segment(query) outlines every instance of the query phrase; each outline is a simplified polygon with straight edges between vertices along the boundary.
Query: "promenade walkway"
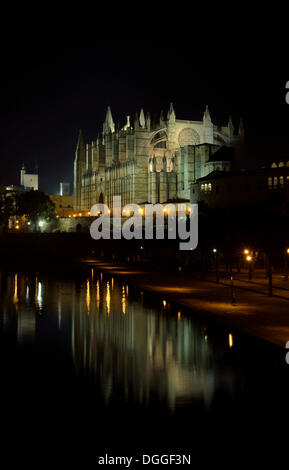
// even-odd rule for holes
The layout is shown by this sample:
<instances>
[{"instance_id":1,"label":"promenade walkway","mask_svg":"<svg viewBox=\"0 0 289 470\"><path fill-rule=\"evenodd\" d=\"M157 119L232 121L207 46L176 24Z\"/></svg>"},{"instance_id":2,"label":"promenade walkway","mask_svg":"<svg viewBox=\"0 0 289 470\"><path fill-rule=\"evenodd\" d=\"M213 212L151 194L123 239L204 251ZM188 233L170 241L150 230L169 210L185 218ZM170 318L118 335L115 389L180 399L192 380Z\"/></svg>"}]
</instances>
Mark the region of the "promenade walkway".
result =
<instances>
[{"instance_id":1,"label":"promenade walkway","mask_svg":"<svg viewBox=\"0 0 289 470\"><path fill-rule=\"evenodd\" d=\"M234 296L237 302L232 304L232 290L228 280L221 278L219 283L217 284L213 275L209 279L203 280L195 278L191 272L172 272L165 268L154 268L143 265L136 266L116 264L88 258L81 261L103 271L125 278L126 282L134 284L146 290L159 294L164 300L170 300L200 313L211 317L231 327L258 337L285 348L285 344L289 339L289 281L284 281L281 275L272 281L278 286L272 290L277 296L268 297L268 280L262 275L255 275L252 280L248 281L248 274L244 273L234 280Z\"/></svg>"}]
</instances>

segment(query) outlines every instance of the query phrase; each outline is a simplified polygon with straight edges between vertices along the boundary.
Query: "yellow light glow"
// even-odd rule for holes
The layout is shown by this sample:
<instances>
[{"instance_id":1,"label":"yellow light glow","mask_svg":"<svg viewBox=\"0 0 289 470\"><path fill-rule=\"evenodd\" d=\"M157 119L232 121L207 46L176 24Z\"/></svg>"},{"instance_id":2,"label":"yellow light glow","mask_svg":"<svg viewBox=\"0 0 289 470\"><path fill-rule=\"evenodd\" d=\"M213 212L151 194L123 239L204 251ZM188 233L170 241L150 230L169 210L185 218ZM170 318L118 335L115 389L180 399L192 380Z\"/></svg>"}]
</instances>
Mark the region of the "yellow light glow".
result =
<instances>
[{"instance_id":1,"label":"yellow light glow","mask_svg":"<svg viewBox=\"0 0 289 470\"><path fill-rule=\"evenodd\" d=\"M76 217L76 214L73 214L73 217Z\"/></svg>"},{"instance_id":2,"label":"yellow light glow","mask_svg":"<svg viewBox=\"0 0 289 470\"><path fill-rule=\"evenodd\" d=\"M17 274L15 274L14 279L14 292L13 301L15 304L18 303L18 278Z\"/></svg>"},{"instance_id":3,"label":"yellow light glow","mask_svg":"<svg viewBox=\"0 0 289 470\"><path fill-rule=\"evenodd\" d=\"M247 261L251 261L252 259L252 257L251 256L247 256L246 259Z\"/></svg>"},{"instance_id":4,"label":"yellow light glow","mask_svg":"<svg viewBox=\"0 0 289 470\"><path fill-rule=\"evenodd\" d=\"M289 254L289 248L287 248L286 252L287 250L287 254Z\"/></svg>"},{"instance_id":5,"label":"yellow light glow","mask_svg":"<svg viewBox=\"0 0 289 470\"><path fill-rule=\"evenodd\" d=\"M122 290L122 312L125 316L126 312L126 299L125 292L125 288L123 285Z\"/></svg>"},{"instance_id":6,"label":"yellow light glow","mask_svg":"<svg viewBox=\"0 0 289 470\"><path fill-rule=\"evenodd\" d=\"M247 249L245 249L243 253L246 255L249 254L249 250Z\"/></svg>"},{"instance_id":7,"label":"yellow light glow","mask_svg":"<svg viewBox=\"0 0 289 470\"><path fill-rule=\"evenodd\" d=\"M90 210L89 212L88 210L88 216L92 215L91 214Z\"/></svg>"},{"instance_id":8,"label":"yellow light glow","mask_svg":"<svg viewBox=\"0 0 289 470\"><path fill-rule=\"evenodd\" d=\"M90 309L90 284L89 279L87 279L86 292L86 302L88 313L89 315Z\"/></svg>"},{"instance_id":9,"label":"yellow light glow","mask_svg":"<svg viewBox=\"0 0 289 470\"><path fill-rule=\"evenodd\" d=\"M233 346L233 335L231 334L229 334L229 347L232 348Z\"/></svg>"},{"instance_id":10,"label":"yellow light glow","mask_svg":"<svg viewBox=\"0 0 289 470\"><path fill-rule=\"evenodd\" d=\"M107 314L110 315L110 304L111 300L110 291L110 286L108 281L107 284L107 289L106 302L107 310Z\"/></svg>"},{"instance_id":11,"label":"yellow light glow","mask_svg":"<svg viewBox=\"0 0 289 470\"><path fill-rule=\"evenodd\" d=\"M19 228L18 224L15 228L18 230Z\"/></svg>"},{"instance_id":12,"label":"yellow light glow","mask_svg":"<svg viewBox=\"0 0 289 470\"><path fill-rule=\"evenodd\" d=\"M182 319L181 318L181 311L178 311L178 320Z\"/></svg>"},{"instance_id":13,"label":"yellow light glow","mask_svg":"<svg viewBox=\"0 0 289 470\"><path fill-rule=\"evenodd\" d=\"M100 298L100 291L99 280L97 280L96 291L96 298L98 306L99 306Z\"/></svg>"},{"instance_id":14,"label":"yellow light glow","mask_svg":"<svg viewBox=\"0 0 289 470\"><path fill-rule=\"evenodd\" d=\"M167 304L165 300L163 300L163 306L166 307L166 303Z\"/></svg>"},{"instance_id":15,"label":"yellow light glow","mask_svg":"<svg viewBox=\"0 0 289 470\"><path fill-rule=\"evenodd\" d=\"M79 213L79 216L82 216L82 213Z\"/></svg>"}]
</instances>

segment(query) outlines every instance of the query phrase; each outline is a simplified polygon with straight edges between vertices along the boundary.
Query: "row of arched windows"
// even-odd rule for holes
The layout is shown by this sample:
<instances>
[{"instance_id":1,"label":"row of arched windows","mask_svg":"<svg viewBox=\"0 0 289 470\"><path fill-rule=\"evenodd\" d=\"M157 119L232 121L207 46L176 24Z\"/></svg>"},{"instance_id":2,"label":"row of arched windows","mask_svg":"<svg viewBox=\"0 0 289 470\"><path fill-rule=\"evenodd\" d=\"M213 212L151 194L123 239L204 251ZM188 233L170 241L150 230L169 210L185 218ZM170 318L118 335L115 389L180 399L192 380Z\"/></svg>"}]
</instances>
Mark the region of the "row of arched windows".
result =
<instances>
[{"instance_id":1,"label":"row of arched windows","mask_svg":"<svg viewBox=\"0 0 289 470\"><path fill-rule=\"evenodd\" d=\"M268 187L268 189L284 188L285 180L286 182L286 185L289 185L289 175L286 176L286 181L284 177L284 176L281 175L281 176L268 177L267 183Z\"/></svg>"}]
</instances>

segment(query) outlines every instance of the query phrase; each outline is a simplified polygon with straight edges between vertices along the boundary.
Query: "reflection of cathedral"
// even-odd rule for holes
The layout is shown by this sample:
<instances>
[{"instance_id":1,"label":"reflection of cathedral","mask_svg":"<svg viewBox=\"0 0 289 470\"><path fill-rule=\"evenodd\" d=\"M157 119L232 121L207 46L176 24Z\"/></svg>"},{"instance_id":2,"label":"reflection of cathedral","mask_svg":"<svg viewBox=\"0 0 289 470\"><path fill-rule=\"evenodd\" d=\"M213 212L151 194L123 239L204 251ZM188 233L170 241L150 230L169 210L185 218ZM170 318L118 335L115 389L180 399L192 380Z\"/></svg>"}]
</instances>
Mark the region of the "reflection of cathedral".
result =
<instances>
[{"instance_id":1,"label":"reflection of cathedral","mask_svg":"<svg viewBox=\"0 0 289 470\"><path fill-rule=\"evenodd\" d=\"M94 384L95 390L107 404L119 399L134 405L148 405L156 400L172 409L177 406L195 402L210 407L216 391L221 387L230 393L234 386L235 378L232 369L225 370L221 362L223 350L218 350L218 361L214 356L215 350L202 326L190 318L168 310L168 305L156 309L146 305L143 295L129 295L129 288L101 275L92 270L85 281L41 279L34 275L16 274L0 277L0 290L3 301L0 307L0 335L7 335L24 348L33 342L36 356L43 346L51 353L51 365L56 371L56 380L58 380L58 364L62 364L63 357L73 360L79 384L89 382ZM65 372L71 373L61 368L61 378ZM42 371L43 375L48 364L44 364ZM57 365L53 360L57 356Z\"/></svg>"},{"instance_id":2,"label":"reflection of cathedral","mask_svg":"<svg viewBox=\"0 0 289 470\"><path fill-rule=\"evenodd\" d=\"M152 123L149 113L145 115L143 109L136 115L133 127L128 116L126 125L117 130L109 107L108 109L102 132L98 135L97 140L85 145L81 132L79 136L74 164L74 202L75 210L88 211L95 203L103 202L111 206L113 195L121 196L123 205L130 203L162 203L181 199L190 201L190 185L200 178L215 170L228 170L242 167L240 145L243 139L243 126L241 122L236 136L231 118L225 126L213 125L207 106L202 121L178 120L172 104L165 119L162 113L157 123ZM232 148L240 149L234 154Z\"/></svg>"},{"instance_id":3,"label":"reflection of cathedral","mask_svg":"<svg viewBox=\"0 0 289 470\"><path fill-rule=\"evenodd\" d=\"M78 374L89 373L100 386L107 402L117 394L127 400L144 404L149 402L152 395L172 408L176 405L196 400L200 400L209 405L214 391L214 375L212 363L212 352L200 328L187 318L178 319L174 316L169 316L164 312L159 314L150 308L141 305L141 300L135 301L127 297L127 289L109 281L102 282L98 278L94 283L90 281L75 300L72 323L72 347L75 364Z\"/></svg>"}]
</instances>

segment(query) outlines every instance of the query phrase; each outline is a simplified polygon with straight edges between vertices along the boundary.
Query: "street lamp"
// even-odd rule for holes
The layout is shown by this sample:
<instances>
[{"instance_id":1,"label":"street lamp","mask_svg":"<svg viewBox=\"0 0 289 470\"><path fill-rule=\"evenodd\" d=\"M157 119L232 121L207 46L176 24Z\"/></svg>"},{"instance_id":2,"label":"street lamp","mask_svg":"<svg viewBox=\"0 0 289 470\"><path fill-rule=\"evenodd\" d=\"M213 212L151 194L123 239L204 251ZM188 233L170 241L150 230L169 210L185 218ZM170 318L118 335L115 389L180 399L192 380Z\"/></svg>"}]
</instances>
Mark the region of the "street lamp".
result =
<instances>
[{"instance_id":1,"label":"street lamp","mask_svg":"<svg viewBox=\"0 0 289 470\"><path fill-rule=\"evenodd\" d=\"M246 260L248 263L248 278L251 279L252 279L252 256L248 255L246 256Z\"/></svg>"},{"instance_id":2,"label":"street lamp","mask_svg":"<svg viewBox=\"0 0 289 470\"><path fill-rule=\"evenodd\" d=\"M219 283L219 277L218 260L218 252L216 248L213 248L212 250L215 256L215 263L216 279L216 283Z\"/></svg>"}]
</instances>

